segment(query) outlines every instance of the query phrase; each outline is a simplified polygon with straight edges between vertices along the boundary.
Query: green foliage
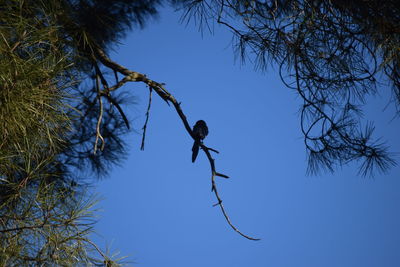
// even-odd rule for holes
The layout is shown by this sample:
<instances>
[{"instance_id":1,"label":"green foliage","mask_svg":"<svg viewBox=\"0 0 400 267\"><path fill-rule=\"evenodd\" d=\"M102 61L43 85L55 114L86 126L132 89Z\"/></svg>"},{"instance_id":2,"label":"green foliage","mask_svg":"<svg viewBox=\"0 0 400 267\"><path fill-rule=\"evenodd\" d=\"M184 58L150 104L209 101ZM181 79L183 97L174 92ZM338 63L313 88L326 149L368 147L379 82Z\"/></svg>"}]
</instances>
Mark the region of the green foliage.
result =
<instances>
[{"instance_id":1,"label":"green foliage","mask_svg":"<svg viewBox=\"0 0 400 267\"><path fill-rule=\"evenodd\" d=\"M117 266L119 260L104 253L87 238L94 224L93 205L95 201L82 185L89 175L103 176L124 158L126 146L122 138L127 132L129 124L120 106L130 98L113 90L132 80L123 67L109 60L105 55L127 31L137 26L142 27L147 20L155 16L162 0L1 0L0 4L0 266L75 266L80 265ZM333 171L335 167L356 160L363 160L360 171L365 174L377 169L384 171L394 164L385 146L372 140L373 125L360 130L361 106L365 104L366 96L375 93L379 84L376 77L383 74L393 87L393 101L400 107L399 32L399 20L400 8L396 1L313 1L287 0L273 1L183 0L172 2L186 12L185 18L195 17L202 26L213 20L229 28L237 39L237 50L243 58L254 56L256 66L264 69L269 63L278 64L282 80L304 100L301 112L301 127L309 157L309 165L312 173L322 167ZM112 80L104 70L114 70L116 88L109 90L108 81ZM125 81L118 81L117 71L125 75ZM103 140L100 146L94 141L99 139ZM94 85L88 86L88 80L92 80Z\"/></svg>"},{"instance_id":2,"label":"green foliage","mask_svg":"<svg viewBox=\"0 0 400 267\"><path fill-rule=\"evenodd\" d=\"M93 200L86 200L78 197L70 191L57 189L54 184L49 184L42 182L37 187L27 186L19 188L19 195L14 194L14 198L3 202L1 206L2 214L1 226L2 231L0 238L1 249L0 254L0 262L1 266L29 266L33 265L50 266L50 265L65 266L87 265L90 261L88 246L88 235L91 231L94 222L91 210L93 204Z\"/></svg>"},{"instance_id":3,"label":"green foliage","mask_svg":"<svg viewBox=\"0 0 400 267\"><path fill-rule=\"evenodd\" d=\"M0 156L2 163L0 167L0 174L9 173L8 177L14 176L10 172L14 171L18 172L25 171L28 175L45 162L60 149L63 142L63 136L69 129L70 120L66 113L67 106L64 101L65 95L64 89L70 86L72 81L65 78L72 65L72 61L61 46L57 35L56 26L49 25L45 17L41 19L20 17L14 6L10 5L1 10L0 70L1 87L0 94L0 131L1 135Z\"/></svg>"},{"instance_id":4,"label":"green foliage","mask_svg":"<svg viewBox=\"0 0 400 267\"><path fill-rule=\"evenodd\" d=\"M309 159L309 172L316 173L323 168L333 172L336 168L354 161L361 162L359 172L364 175L373 174L377 171L386 171L395 164L388 147L373 136L374 127L370 125L364 126L362 110L369 96L374 95L382 85L388 85L392 87L394 106L400 111L400 49L399 45L400 33L400 4L396 1L358 0L354 1L304 0L284 0L270 1L248 0L185 0L173 2L184 10L184 19L193 19L201 25L209 25L212 20L233 31L235 50L243 60L250 59L255 63L255 67L264 70L270 65L278 68L281 79L288 88L293 89L303 101L300 111L301 129Z\"/></svg>"},{"instance_id":5,"label":"green foliage","mask_svg":"<svg viewBox=\"0 0 400 267\"><path fill-rule=\"evenodd\" d=\"M74 21L66 21L69 9L65 1L33 1L13 0L0 3L0 262L0 266L84 266L92 264L111 266L118 266L117 262L105 254L93 243L88 239L95 221L92 206L96 202L79 182L80 176L76 169L90 164L98 175L105 175L108 166L123 159L124 148L121 136L125 133L123 119L109 106L104 115L106 123L101 126L105 137L111 139L106 144L104 150L93 157L93 146L97 113L95 88L86 88L81 82L87 72L91 61L80 49L80 34L91 35L82 29L69 35L68 26ZM120 102L121 98L115 97L116 104Z\"/></svg>"}]
</instances>

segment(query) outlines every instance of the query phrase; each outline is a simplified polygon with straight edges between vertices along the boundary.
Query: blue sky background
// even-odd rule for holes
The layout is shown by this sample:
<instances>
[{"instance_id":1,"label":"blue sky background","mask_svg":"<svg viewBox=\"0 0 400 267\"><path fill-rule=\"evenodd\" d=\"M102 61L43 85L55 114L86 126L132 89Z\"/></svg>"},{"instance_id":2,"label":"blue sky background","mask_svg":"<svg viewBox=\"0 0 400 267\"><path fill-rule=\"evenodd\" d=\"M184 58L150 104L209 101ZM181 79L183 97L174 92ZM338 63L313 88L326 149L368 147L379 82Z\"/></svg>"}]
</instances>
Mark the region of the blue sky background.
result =
<instances>
[{"instance_id":1,"label":"blue sky background","mask_svg":"<svg viewBox=\"0 0 400 267\"><path fill-rule=\"evenodd\" d=\"M333 174L306 176L306 154L299 125L299 111L300 100L293 91L284 87L274 69L270 67L266 73L256 72L250 62L243 66L234 59L231 43L231 33L215 24L215 35L206 32L202 37L193 23L186 26L179 23L179 14L164 8L158 21L151 23L143 30L133 30L111 56L114 60L131 69L147 74L149 78L166 83L166 87L180 102L192 126L198 119L206 120L210 132L204 143L221 152L215 156L217 171L230 175L231 180L217 179L218 187L226 208L234 224L245 233L263 240L255 242L247 240L235 233L226 222L218 207L211 207L216 201L211 189L209 163L201 151L195 164L191 162L191 140L174 109L154 94L144 152L140 151L141 133L147 105L148 90L140 84L129 84L125 87L136 96L137 104L125 107L137 132L128 136L129 156L119 168L114 168L109 178L99 182L96 189L103 198L98 207L102 210L96 230L100 234L94 237L101 246L128 256L133 265L143 267L228 267L331 267L400 267L400 167L395 167L386 175L377 174L373 179L357 176L357 165L351 165L338 170ZM385 108L390 96L389 88L382 88L381 94L369 101L365 118L376 120L376 136L383 136L391 146L391 152L400 152L399 119L391 121L394 111L392 107Z\"/></svg>"}]
</instances>

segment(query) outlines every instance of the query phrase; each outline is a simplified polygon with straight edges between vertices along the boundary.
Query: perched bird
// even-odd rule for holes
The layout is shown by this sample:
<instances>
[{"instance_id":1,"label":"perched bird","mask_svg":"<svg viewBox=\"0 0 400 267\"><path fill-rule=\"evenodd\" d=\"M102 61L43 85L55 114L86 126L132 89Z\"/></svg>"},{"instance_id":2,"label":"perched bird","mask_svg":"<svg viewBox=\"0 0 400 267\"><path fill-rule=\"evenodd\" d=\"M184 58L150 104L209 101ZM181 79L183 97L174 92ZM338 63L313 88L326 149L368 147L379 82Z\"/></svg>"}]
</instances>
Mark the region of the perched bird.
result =
<instances>
[{"instance_id":1,"label":"perched bird","mask_svg":"<svg viewBox=\"0 0 400 267\"><path fill-rule=\"evenodd\" d=\"M203 139L208 135L208 128L205 122L206 121L200 120L196 122L196 123L193 127L193 132L195 140L192 149L192 162L195 162L197 156L199 151L200 145L201 144Z\"/></svg>"}]
</instances>

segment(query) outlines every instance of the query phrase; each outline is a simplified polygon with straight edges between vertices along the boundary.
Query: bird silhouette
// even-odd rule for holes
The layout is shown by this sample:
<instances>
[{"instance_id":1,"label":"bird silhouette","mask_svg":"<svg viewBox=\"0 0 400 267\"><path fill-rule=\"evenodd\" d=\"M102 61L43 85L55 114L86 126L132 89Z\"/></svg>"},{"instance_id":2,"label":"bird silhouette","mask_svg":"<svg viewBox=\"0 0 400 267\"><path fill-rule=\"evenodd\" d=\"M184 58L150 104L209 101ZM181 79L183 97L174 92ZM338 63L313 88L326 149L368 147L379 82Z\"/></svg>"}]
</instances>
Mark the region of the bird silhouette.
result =
<instances>
[{"instance_id":1,"label":"bird silhouette","mask_svg":"<svg viewBox=\"0 0 400 267\"><path fill-rule=\"evenodd\" d=\"M205 122L206 121L200 120L199 119L193 127L194 143L192 149L192 162L195 162L197 156L199 151L200 145L205 137L208 135L208 128Z\"/></svg>"}]
</instances>

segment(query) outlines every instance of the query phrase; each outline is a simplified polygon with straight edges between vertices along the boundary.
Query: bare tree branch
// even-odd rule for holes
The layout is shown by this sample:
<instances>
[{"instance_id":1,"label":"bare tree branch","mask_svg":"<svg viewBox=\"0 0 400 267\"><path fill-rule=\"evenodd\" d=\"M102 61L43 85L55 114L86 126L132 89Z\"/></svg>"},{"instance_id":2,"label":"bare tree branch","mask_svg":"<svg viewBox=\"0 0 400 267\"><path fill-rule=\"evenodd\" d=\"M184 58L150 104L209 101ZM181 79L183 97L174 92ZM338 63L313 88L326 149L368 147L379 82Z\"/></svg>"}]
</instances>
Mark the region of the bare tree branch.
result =
<instances>
[{"instance_id":1,"label":"bare tree branch","mask_svg":"<svg viewBox=\"0 0 400 267\"><path fill-rule=\"evenodd\" d=\"M143 129L142 145L140 149L144 150L144 142L151 104L151 94L153 89L167 104L172 103L184 126L189 135L195 140L194 134L181 107L179 102L164 88L164 84L154 81L146 77L146 75L128 69L111 60L99 47L95 51L95 57L105 66L116 72L118 72L125 76L122 80L112 87L106 87L99 93L102 95L107 95L112 91L116 90L127 82L144 82L150 89L149 101L146 116L146 120ZM214 160L211 156L210 151L217 153L220 153L216 150L208 147L203 144L200 144L202 149L205 153L209 161L212 175L211 176L212 190L216 196L218 203L215 205L219 205L224 216L227 222L231 227L235 231L242 236L250 240L260 240L260 239L251 237L243 233L236 227L232 223L222 203L222 200L218 192L216 183L215 182L215 177L217 176L225 178L229 178L229 176L220 173L216 171Z\"/></svg>"},{"instance_id":2,"label":"bare tree branch","mask_svg":"<svg viewBox=\"0 0 400 267\"><path fill-rule=\"evenodd\" d=\"M201 143L200 145L202 149L205 153L209 161L211 169L211 178L212 186L211 191L214 192L218 202L212 206L220 206L220 208L227 222L231 227L234 230L239 234L247 239L257 241L261 239L257 238L254 238L243 233L236 227L233 225L226 211L222 202L222 199L219 194L215 180L215 176L220 176L226 178L230 178L227 176L216 172L215 166L215 162L211 155L209 151L209 148L205 146Z\"/></svg>"},{"instance_id":3,"label":"bare tree branch","mask_svg":"<svg viewBox=\"0 0 400 267\"><path fill-rule=\"evenodd\" d=\"M151 105L152 97L152 89L153 88L149 87L149 96L148 105L146 113L146 119L143 128L141 147L141 150L144 150L145 140L147 126L149 118Z\"/></svg>"}]
</instances>

